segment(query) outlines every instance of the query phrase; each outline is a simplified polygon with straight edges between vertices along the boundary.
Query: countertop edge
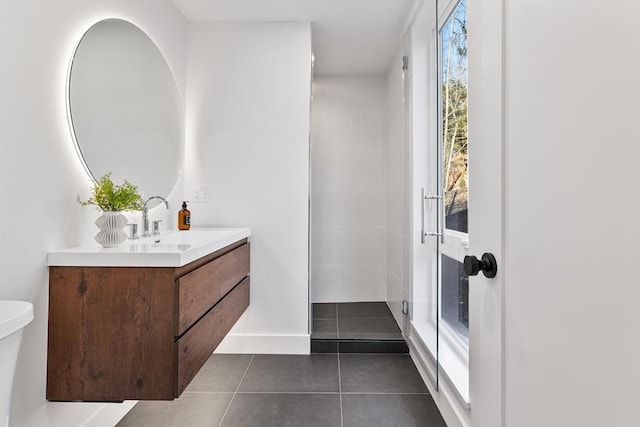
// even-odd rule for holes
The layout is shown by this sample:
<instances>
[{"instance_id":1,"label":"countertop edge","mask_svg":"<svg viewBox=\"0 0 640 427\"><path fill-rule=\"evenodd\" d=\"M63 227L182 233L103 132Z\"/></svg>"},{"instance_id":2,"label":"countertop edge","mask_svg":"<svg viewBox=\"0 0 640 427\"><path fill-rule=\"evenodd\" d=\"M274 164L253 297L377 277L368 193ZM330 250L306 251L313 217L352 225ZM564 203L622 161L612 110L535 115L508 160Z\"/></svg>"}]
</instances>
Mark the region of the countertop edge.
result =
<instances>
[{"instance_id":1,"label":"countertop edge","mask_svg":"<svg viewBox=\"0 0 640 427\"><path fill-rule=\"evenodd\" d=\"M109 249L102 248L96 244L75 247L52 251L48 252L47 261L47 267L181 267L240 240L251 238L251 228L200 228L192 230L196 232L201 231L228 231L232 233L182 251L174 250L151 252L135 252L122 251L126 244L134 245L138 243L126 242L119 248ZM173 232L163 233L160 237L179 232Z\"/></svg>"}]
</instances>

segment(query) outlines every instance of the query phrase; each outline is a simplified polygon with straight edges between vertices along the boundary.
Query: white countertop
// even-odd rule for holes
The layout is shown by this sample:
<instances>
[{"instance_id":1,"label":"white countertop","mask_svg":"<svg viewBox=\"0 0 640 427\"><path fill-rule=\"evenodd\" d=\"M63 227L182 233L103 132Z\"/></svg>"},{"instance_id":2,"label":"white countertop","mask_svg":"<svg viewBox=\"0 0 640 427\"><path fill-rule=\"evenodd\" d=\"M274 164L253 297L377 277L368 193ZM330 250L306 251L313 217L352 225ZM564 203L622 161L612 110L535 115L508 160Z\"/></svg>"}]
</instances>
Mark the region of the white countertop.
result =
<instances>
[{"instance_id":1,"label":"white countertop","mask_svg":"<svg viewBox=\"0 0 640 427\"><path fill-rule=\"evenodd\" d=\"M250 237L252 231L248 228L199 228L186 231L170 231L162 233L158 236L125 241L119 248L104 248L97 243L93 244L48 252L48 266L92 266L115 267L179 267L187 264L242 239Z\"/></svg>"}]
</instances>

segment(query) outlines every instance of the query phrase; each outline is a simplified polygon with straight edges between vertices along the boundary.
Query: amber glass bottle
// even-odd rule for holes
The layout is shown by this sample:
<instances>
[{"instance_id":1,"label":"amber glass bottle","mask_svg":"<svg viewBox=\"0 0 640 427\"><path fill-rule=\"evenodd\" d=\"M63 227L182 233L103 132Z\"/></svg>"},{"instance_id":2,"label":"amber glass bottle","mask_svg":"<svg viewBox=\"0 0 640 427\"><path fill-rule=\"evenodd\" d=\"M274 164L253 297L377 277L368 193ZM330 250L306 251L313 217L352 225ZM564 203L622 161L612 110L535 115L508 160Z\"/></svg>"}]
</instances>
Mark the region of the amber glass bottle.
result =
<instances>
[{"instance_id":1,"label":"amber glass bottle","mask_svg":"<svg viewBox=\"0 0 640 427\"><path fill-rule=\"evenodd\" d=\"M189 230L190 228L190 212L187 208L187 202L183 200L182 208L183 209L178 212L178 229L181 230Z\"/></svg>"}]
</instances>

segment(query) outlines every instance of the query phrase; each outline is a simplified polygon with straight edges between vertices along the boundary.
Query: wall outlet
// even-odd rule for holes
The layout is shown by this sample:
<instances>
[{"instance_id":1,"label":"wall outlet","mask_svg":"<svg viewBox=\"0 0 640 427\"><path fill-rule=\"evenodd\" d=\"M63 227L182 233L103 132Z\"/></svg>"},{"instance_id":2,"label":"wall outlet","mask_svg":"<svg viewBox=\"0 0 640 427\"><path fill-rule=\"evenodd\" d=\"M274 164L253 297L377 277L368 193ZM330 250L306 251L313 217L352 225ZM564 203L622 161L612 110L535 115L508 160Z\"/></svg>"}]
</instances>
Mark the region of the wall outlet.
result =
<instances>
[{"instance_id":1,"label":"wall outlet","mask_svg":"<svg viewBox=\"0 0 640 427\"><path fill-rule=\"evenodd\" d=\"M192 202L208 202L208 187L203 185L194 185L193 188L193 193Z\"/></svg>"}]
</instances>

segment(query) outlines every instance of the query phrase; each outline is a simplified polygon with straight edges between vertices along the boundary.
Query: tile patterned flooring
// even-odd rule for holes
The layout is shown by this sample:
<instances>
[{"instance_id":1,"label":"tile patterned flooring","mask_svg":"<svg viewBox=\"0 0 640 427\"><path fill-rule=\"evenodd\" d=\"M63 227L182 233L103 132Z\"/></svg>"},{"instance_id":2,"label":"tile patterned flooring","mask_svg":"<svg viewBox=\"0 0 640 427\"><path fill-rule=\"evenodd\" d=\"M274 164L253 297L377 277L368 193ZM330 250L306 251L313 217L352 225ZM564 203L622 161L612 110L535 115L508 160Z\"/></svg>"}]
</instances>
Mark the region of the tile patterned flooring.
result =
<instances>
[{"instance_id":1,"label":"tile patterned flooring","mask_svg":"<svg viewBox=\"0 0 640 427\"><path fill-rule=\"evenodd\" d=\"M408 353L408 348L396 321L385 302L358 302L354 303L314 303L312 307L313 328L311 336L312 352L317 353L357 353L362 352L371 353L375 352L386 353Z\"/></svg>"},{"instance_id":2,"label":"tile patterned flooring","mask_svg":"<svg viewBox=\"0 0 640 427\"><path fill-rule=\"evenodd\" d=\"M215 355L211 357L179 399L172 401L140 401L121 421L116 427L191 427L208 426L252 427L289 426L301 427L394 426L447 427L410 357L402 354L323 354L301 355Z\"/></svg>"},{"instance_id":3,"label":"tile patterned flooring","mask_svg":"<svg viewBox=\"0 0 640 427\"><path fill-rule=\"evenodd\" d=\"M389 340L402 339L401 332L386 303L382 302L368 302L364 303L313 303L313 327L312 338L325 339L366 339Z\"/></svg>"}]
</instances>

